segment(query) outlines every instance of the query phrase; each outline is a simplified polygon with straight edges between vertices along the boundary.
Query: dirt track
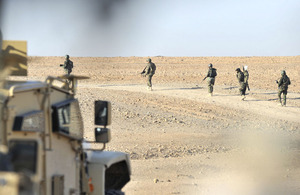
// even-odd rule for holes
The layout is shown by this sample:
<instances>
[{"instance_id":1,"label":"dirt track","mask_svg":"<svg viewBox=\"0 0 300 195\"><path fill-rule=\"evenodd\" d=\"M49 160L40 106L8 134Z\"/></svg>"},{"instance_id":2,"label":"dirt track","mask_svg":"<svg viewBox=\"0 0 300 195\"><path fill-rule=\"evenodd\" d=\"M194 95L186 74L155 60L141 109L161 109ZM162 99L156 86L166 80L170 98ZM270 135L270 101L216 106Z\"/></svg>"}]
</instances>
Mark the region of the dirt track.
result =
<instances>
[{"instance_id":1,"label":"dirt track","mask_svg":"<svg viewBox=\"0 0 300 195\"><path fill-rule=\"evenodd\" d=\"M78 96L81 104L85 127L85 138L91 140L93 136L93 114L91 110L94 100L101 99L112 101L113 110L112 141L107 145L107 150L116 150L129 153L132 160L132 179L123 190L128 194L299 194L300 166L300 119L300 56L293 57L210 57L194 58L178 57L174 58L162 57L152 57L153 62L157 64L157 73L153 78L153 91L146 91L145 79L138 74L144 67L147 58L132 57L128 58L71 58L75 64L72 74L90 76L90 80L85 80L79 83ZM64 61L64 57L30 57L29 62L29 79L43 80L49 75L60 75L64 72L58 65ZM292 82L289 88L287 107L278 106L275 80L279 78L281 69L285 69ZM250 77L249 83L252 90L247 93L247 99L243 102L238 94L237 82L234 70L244 64L248 64ZM207 88L205 82L201 82L207 71L208 63L213 63L218 72L215 89L214 97L207 96Z\"/></svg>"}]
</instances>

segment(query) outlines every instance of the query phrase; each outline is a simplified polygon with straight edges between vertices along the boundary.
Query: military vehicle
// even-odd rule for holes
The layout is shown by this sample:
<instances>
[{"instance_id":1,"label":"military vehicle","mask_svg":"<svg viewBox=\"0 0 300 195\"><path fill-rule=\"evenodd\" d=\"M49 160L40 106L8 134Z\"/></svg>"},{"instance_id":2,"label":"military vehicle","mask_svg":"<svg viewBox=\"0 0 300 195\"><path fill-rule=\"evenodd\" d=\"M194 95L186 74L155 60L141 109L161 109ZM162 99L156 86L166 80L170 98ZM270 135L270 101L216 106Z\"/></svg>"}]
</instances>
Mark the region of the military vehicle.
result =
<instances>
[{"instance_id":1,"label":"military vehicle","mask_svg":"<svg viewBox=\"0 0 300 195\"><path fill-rule=\"evenodd\" d=\"M76 194L95 194L99 195L110 194L124 194L120 191L126 183L130 180L131 171L129 155L121 152L104 151L105 145L111 140L110 131L107 127L111 122L111 104L106 101L95 101L94 116L95 114L95 139L92 143L103 144L102 148L98 150L90 148L90 142L83 139L83 121L78 100L76 98L77 81L88 77L71 75L65 75L60 77L47 77L44 82L40 81L1 80L0 99L0 144L2 148L7 148L0 155L0 194L43 194L47 195Z\"/></svg>"}]
</instances>

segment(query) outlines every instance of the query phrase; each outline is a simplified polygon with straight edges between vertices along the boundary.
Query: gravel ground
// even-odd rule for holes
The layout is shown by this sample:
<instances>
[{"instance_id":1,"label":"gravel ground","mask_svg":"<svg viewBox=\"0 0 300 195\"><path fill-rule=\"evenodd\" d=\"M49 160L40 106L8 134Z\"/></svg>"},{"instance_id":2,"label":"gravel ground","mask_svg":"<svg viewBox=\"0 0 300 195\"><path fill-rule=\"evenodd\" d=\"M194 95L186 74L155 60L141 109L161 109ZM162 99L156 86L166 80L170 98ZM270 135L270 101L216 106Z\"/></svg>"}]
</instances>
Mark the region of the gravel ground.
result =
<instances>
[{"instance_id":1,"label":"gravel ground","mask_svg":"<svg viewBox=\"0 0 300 195\"><path fill-rule=\"evenodd\" d=\"M151 59L157 66L157 72L153 78L153 91L147 91L145 78L139 75L146 64L147 57L85 58L70 58L74 63L73 74L87 76L91 79L79 82L77 96L80 101L84 121L85 139L93 140L93 102L100 99L111 101L113 118L111 127L112 133L112 141L107 145L106 150L121 151L130 153L132 165L132 175L131 180L123 189L126 194L251 194L299 194L300 166L299 162L300 154L300 119L300 56L279 57L166 57L159 56ZM64 57L29 57L28 79L44 80L48 75L60 75L64 72L58 65L64 61ZM277 89L275 80L279 78L281 69L285 69L292 82L290 86L286 107L279 106L277 100ZM250 76L249 82L251 90L247 92L247 99L242 102L238 92L238 84L234 70L247 64ZM213 97L208 96L206 83L201 81L207 72L208 63L213 63L218 72Z\"/></svg>"}]
</instances>

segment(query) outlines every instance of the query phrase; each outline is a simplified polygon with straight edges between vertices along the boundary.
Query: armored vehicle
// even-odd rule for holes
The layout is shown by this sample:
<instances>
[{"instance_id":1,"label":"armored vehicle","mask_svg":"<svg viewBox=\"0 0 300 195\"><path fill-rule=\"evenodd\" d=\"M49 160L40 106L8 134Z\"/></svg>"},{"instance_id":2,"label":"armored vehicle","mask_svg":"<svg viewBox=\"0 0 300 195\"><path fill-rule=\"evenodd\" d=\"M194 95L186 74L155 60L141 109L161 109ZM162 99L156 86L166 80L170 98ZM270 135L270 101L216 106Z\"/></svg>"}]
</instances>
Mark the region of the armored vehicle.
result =
<instances>
[{"instance_id":1,"label":"armored vehicle","mask_svg":"<svg viewBox=\"0 0 300 195\"><path fill-rule=\"evenodd\" d=\"M7 151L0 154L0 194L31 194L40 195L95 194L99 195L106 194L123 194L121 190L125 184L129 181L131 172L129 155L121 152L104 151L105 146L110 140L110 129L106 128L110 124L111 118L111 104L106 101L95 101L94 116L95 114L95 141L92 142L104 145L102 149L98 150L90 148L88 142L83 139L83 121L78 100L76 98L77 81L88 77L69 75L65 75L60 77L47 77L44 82L40 81L31 81L1 80L0 99L0 144L2 148L6 148Z\"/></svg>"},{"instance_id":2,"label":"armored vehicle","mask_svg":"<svg viewBox=\"0 0 300 195\"><path fill-rule=\"evenodd\" d=\"M86 78L74 75L62 77L48 77L45 82L35 81L6 81L0 99L0 105L1 109L0 116L1 120L0 131L0 143L8 148L11 170L16 173L21 173L27 175L32 182L33 194L105 194L105 191L120 191L123 186L130 180L130 164L129 157L126 153L97 150L84 147L85 140L83 138L83 122L78 101L75 97L76 86L77 80ZM95 124L99 126L95 128L95 142L105 144L110 141L110 130L105 127L110 124L110 116L111 110L109 102L101 101L95 101ZM61 86L53 84L61 82Z\"/></svg>"}]
</instances>

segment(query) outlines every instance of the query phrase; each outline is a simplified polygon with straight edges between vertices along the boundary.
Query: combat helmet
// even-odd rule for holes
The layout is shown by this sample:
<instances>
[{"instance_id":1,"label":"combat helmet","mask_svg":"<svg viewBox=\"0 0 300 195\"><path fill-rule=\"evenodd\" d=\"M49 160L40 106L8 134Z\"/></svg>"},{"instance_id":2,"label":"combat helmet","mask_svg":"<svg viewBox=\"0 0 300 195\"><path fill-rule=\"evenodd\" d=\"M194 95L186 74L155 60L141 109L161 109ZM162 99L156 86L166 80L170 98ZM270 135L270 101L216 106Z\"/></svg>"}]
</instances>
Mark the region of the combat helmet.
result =
<instances>
[{"instance_id":1,"label":"combat helmet","mask_svg":"<svg viewBox=\"0 0 300 195\"><path fill-rule=\"evenodd\" d=\"M234 71L241 72L240 68L238 68Z\"/></svg>"},{"instance_id":2,"label":"combat helmet","mask_svg":"<svg viewBox=\"0 0 300 195\"><path fill-rule=\"evenodd\" d=\"M211 62L208 66L208 67L212 67L213 66Z\"/></svg>"},{"instance_id":3,"label":"combat helmet","mask_svg":"<svg viewBox=\"0 0 300 195\"><path fill-rule=\"evenodd\" d=\"M69 55L66 55L65 58L68 59L69 59Z\"/></svg>"},{"instance_id":4,"label":"combat helmet","mask_svg":"<svg viewBox=\"0 0 300 195\"><path fill-rule=\"evenodd\" d=\"M147 62L151 62L151 58L149 58L148 57Z\"/></svg>"},{"instance_id":5,"label":"combat helmet","mask_svg":"<svg viewBox=\"0 0 300 195\"><path fill-rule=\"evenodd\" d=\"M286 74L285 70L282 70L281 73L282 76Z\"/></svg>"}]
</instances>

